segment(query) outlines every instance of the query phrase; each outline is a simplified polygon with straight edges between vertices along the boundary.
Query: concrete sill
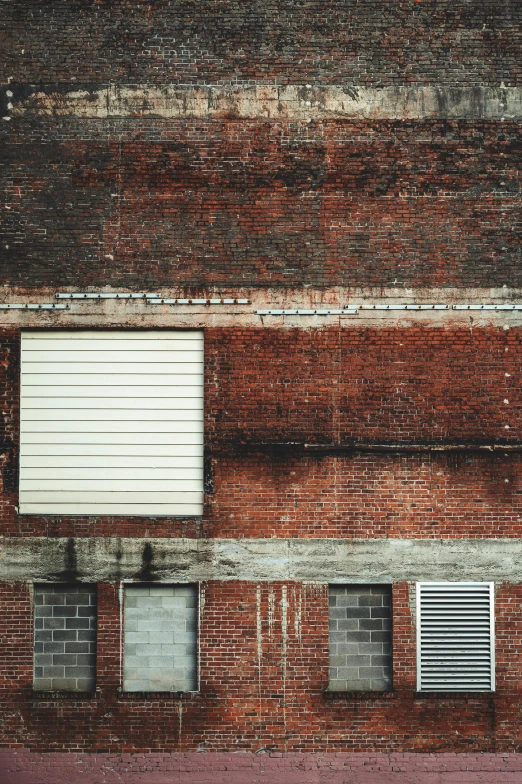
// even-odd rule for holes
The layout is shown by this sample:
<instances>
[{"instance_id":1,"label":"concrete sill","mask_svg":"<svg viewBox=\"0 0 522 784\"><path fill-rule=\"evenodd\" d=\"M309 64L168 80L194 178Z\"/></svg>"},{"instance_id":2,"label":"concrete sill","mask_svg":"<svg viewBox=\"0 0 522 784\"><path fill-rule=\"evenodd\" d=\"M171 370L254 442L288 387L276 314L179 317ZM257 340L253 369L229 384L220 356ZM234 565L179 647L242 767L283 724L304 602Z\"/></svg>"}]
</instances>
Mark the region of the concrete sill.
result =
<instances>
[{"instance_id":1,"label":"concrete sill","mask_svg":"<svg viewBox=\"0 0 522 784\"><path fill-rule=\"evenodd\" d=\"M337 699L347 699L370 700L386 699L387 700L395 698L397 696L397 692L393 690L379 691L351 691L333 690L325 689L323 692L324 698L328 700Z\"/></svg>"},{"instance_id":2,"label":"concrete sill","mask_svg":"<svg viewBox=\"0 0 522 784\"><path fill-rule=\"evenodd\" d=\"M87 691L55 691L31 690L31 696L33 699L50 700L75 699L80 700L97 698L101 696L100 688L95 690Z\"/></svg>"},{"instance_id":3,"label":"concrete sill","mask_svg":"<svg viewBox=\"0 0 522 784\"><path fill-rule=\"evenodd\" d=\"M118 699L131 700L148 700L155 699L188 700L200 696L200 691L161 691L157 692L149 691L125 691L121 689L118 692Z\"/></svg>"}]
</instances>

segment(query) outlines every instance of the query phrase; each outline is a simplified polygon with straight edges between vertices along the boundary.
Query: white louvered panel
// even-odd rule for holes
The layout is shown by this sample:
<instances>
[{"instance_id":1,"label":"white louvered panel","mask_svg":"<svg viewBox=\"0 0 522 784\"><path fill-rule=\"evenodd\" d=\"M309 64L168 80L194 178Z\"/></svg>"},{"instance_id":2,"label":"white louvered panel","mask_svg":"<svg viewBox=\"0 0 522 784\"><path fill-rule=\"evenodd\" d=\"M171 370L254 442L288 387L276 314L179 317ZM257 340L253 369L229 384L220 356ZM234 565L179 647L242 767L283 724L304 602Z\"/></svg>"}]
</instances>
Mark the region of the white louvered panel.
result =
<instances>
[{"instance_id":1,"label":"white louvered panel","mask_svg":"<svg viewBox=\"0 0 522 784\"><path fill-rule=\"evenodd\" d=\"M27 503L40 500L44 503L92 503L123 504L129 504L133 502L138 502L154 504L166 504L170 502L175 503L196 504L200 502L200 493L196 491L177 492L173 491L109 491L103 490L96 493L94 498L91 491L74 491L70 490L48 491L33 491L29 490L25 492Z\"/></svg>"},{"instance_id":2,"label":"white louvered panel","mask_svg":"<svg viewBox=\"0 0 522 784\"><path fill-rule=\"evenodd\" d=\"M102 377L106 374L121 376L130 375L138 377L163 376L176 376L181 380L187 375L198 376L203 375L203 363L182 361L174 362L144 362L141 357L131 353L129 356L108 362L86 362L78 361L78 355L74 356L75 361L48 362L44 361L24 361L22 375L30 379L35 375L41 375L45 381L47 376L57 377L63 374L75 378L80 375L79 383L81 383L81 377L86 376L97 378Z\"/></svg>"},{"instance_id":3,"label":"white louvered panel","mask_svg":"<svg viewBox=\"0 0 522 784\"><path fill-rule=\"evenodd\" d=\"M25 502L23 514L85 516L108 515L149 517L154 516L193 516L201 513L193 511L199 506L193 503L176 503L170 502L165 504L157 503L139 503L133 500L126 503L115 503L109 505L105 502L100 504L83 502L81 506L77 503L44 503L40 501L37 503Z\"/></svg>"},{"instance_id":4,"label":"white louvered panel","mask_svg":"<svg viewBox=\"0 0 522 784\"><path fill-rule=\"evenodd\" d=\"M56 467L45 467L33 466L31 472L34 479L25 479L24 482L36 482L41 479L62 482L72 481L121 479L126 480L161 480L178 481L197 480L199 484L195 489L200 489L202 478L202 469L198 467L188 467L183 464L179 464L183 467L161 467L163 468L139 466L114 467L106 465L102 468L90 466L83 466L71 467L71 462L69 458L68 463L64 463L59 472L60 478L56 480Z\"/></svg>"},{"instance_id":5,"label":"white louvered panel","mask_svg":"<svg viewBox=\"0 0 522 784\"><path fill-rule=\"evenodd\" d=\"M50 448L52 454L53 444L69 444L81 446L91 444L96 444L100 445L111 444L123 446L128 445L179 445L183 444L192 445L203 445L203 434L192 433L146 432L89 433L80 431L73 433L34 433L22 434L20 441L22 447L26 445L47 444ZM24 449L20 450L25 454Z\"/></svg>"},{"instance_id":6,"label":"white louvered panel","mask_svg":"<svg viewBox=\"0 0 522 784\"><path fill-rule=\"evenodd\" d=\"M195 330L179 330L173 331L151 330L146 329L133 331L112 329L104 330L87 330L73 331L62 330L58 332L24 332L25 339L35 341L43 340L47 341L60 340L80 340L84 341L92 339L99 341L107 340L113 343L118 340L133 341L147 341L149 345L153 345L152 341L175 341L191 339L197 342L203 333ZM31 348L35 343L27 346Z\"/></svg>"},{"instance_id":7,"label":"white louvered panel","mask_svg":"<svg viewBox=\"0 0 522 784\"><path fill-rule=\"evenodd\" d=\"M147 423L164 422L199 421L199 414L197 410L191 416L192 409L170 409L166 408L147 410L120 408L122 407L106 408L93 407L89 409L84 406L81 413L82 418L84 423L108 421L106 422L130 421ZM48 408L37 408L33 409L24 407L21 417L21 421L24 426L37 422L54 423L72 421L78 421L78 409ZM92 405L93 400L85 400L86 405Z\"/></svg>"},{"instance_id":8,"label":"white louvered panel","mask_svg":"<svg viewBox=\"0 0 522 784\"><path fill-rule=\"evenodd\" d=\"M81 515L201 515L203 499L203 333L199 331L115 331L71 331L25 332L22 337L20 499L20 512L25 513Z\"/></svg>"},{"instance_id":9,"label":"white louvered panel","mask_svg":"<svg viewBox=\"0 0 522 784\"><path fill-rule=\"evenodd\" d=\"M494 691L494 616L492 583L417 583L417 688L421 691Z\"/></svg>"},{"instance_id":10,"label":"white louvered panel","mask_svg":"<svg viewBox=\"0 0 522 784\"><path fill-rule=\"evenodd\" d=\"M61 340L36 340L31 342L31 348L27 350L27 358L32 361L40 361L42 353L48 361L63 361L70 355L76 356L78 352L87 360L104 362L111 361L111 357L117 356L118 360L131 354L144 356L145 360L154 362L165 361L185 361L187 357L186 352L190 352L191 361L203 361L203 353L202 348L197 346L192 339L177 340L175 344L176 352L179 352L179 358L172 358L170 352L174 343L167 340L161 341L157 340L148 342L131 340L97 341L97 347L94 352L86 340L69 340L66 346Z\"/></svg>"},{"instance_id":11,"label":"white louvered panel","mask_svg":"<svg viewBox=\"0 0 522 784\"><path fill-rule=\"evenodd\" d=\"M185 492L190 491L199 492L201 487L201 479L160 479L149 476L144 478L136 478L130 477L125 479L112 477L102 478L97 477L88 479L82 478L67 479L57 478L23 479L20 483L20 490L29 497L30 492L47 492L60 493L68 491L75 492L135 492Z\"/></svg>"}]
</instances>

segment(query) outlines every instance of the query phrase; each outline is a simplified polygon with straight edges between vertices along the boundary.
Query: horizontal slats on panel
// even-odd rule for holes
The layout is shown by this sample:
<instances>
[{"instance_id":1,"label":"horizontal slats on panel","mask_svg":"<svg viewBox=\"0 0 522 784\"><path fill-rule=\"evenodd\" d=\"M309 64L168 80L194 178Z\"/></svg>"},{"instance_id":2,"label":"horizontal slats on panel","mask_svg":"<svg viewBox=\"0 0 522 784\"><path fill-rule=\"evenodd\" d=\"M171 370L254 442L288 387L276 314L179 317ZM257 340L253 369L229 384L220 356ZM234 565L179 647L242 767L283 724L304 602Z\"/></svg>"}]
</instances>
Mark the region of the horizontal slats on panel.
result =
<instances>
[{"instance_id":1,"label":"horizontal slats on panel","mask_svg":"<svg viewBox=\"0 0 522 784\"><path fill-rule=\"evenodd\" d=\"M157 422L201 421L200 410L191 408L167 408L142 410L138 409L127 409L119 407L109 408L85 408L93 402L85 399L85 405L76 409L46 408L29 408L25 407L21 415L22 426L29 430L31 424L36 422L50 424L65 423L69 421L77 421L79 417L77 410L81 409L81 415L83 422L90 424L96 422L109 422L128 421L141 422L153 425Z\"/></svg>"},{"instance_id":2,"label":"horizontal slats on panel","mask_svg":"<svg viewBox=\"0 0 522 784\"><path fill-rule=\"evenodd\" d=\"M107 412L109 416L119 413L125 416L141 418L141 416L154 418L156 410L162 411L169 410L173 415L183 411L195 410L202 411L202 390L198 388L192 396L175 396L171 394L169 396L153 397L147 389L147 397L124 397L122 389L120 396L110 397L106 394L97 397L71 396L69 389L69 397L60 396L33 396L27 393L22 397L23 409L22 416L26 419L34 418L34 411L41 412L45 409L44 418L55 417L53 409L63 414L62 419L78 417L74 410L81 409L87 415L96 418L98 409ZM67 409L72 409L72 414L68 414ZM102 390L107 393L106 389Z\"/></svg>"},{"instance_id":3,"label":"horizontal slats on panel","mask_svg":"<svg viewBox=\"0 0 522 784\"><path fill-rule=\"evenodd\" d=\"M201 463L201 444L141 444L137 443L132 445L125 445L124 455L122 456L121 444L106 444L103 448L103 460L107 457L121 457L124 466L123 459L129 457L140 459L144 457L160 458L165 457L181 457L185 455L198 458ZM98 444L80 444L76 443L51 445L38 443L22 445L21 452L23 458L27 457L45 456L47 460L43 461L38 465L49 465L51 460L55 457L71 456L92 457L100 456L100 448ZM157 458L154 463L159 464Z\"/></svg>"},{"instance_id":4,"label":"horizontal slats on panel","mask_svg":"<svg viewBox=\"0 0 522 784\"><path fill-rule=\"evenodd\" d=\"M181 517L198 515L200 506L193 503L187 504L175 504L171 502L165 504L155 503L139 503L130 499L128 503L116 503L109 505L105 503L44 503L40 501L36 503L24 502L21 514L88 516L104 515L133 516L176 516Z\"/></svg>"},{"instance_id":5,"label":"horizontal slats on panel","mask_svg":"<svg viewBox=\"0 0 522 784\"><path fill-rule=\"evenodd\" d=\"M126 386L140 387L140 395L144 393L143 387L147 388L151 386L161 387L163 390L174 387L182 387L186 391L186 387L199 387L203 381L203 376L202 372L195 373L179 372L172 366L163 372L153 374L126 372L119 372L116 367L107 368L106 372L95 373L91 375L78 373L34 373L22 371L22 384L25 390L38 386L57 386L61 388L76 387L84 390L91 387L106 386L117 387Z\"/></svg>"},{"instance_id":6,"label":"horizontal slats on panel","mask_svg":"<svg viewBox=\"0 0 522 784\"><path fill-rule=\"evenodd\" d=\"M418 659L418 688L423 691L491 691L494 687L493 594L491 583L418 583L417 588Z\"/></svg>"},{"instance_id":7,"label":"horizontal slats on panel","mask_svg":"<svg viewBox=\"0 0 522 784\"><path fill-rule=\"evenodd\" d=\"M102 445L106 444L125 445L129 444L140 445L178 445L185 444L203 446L203 435L195 433L147 432L89 433L80 431L76 433L30 433L21 435L21 445L32 444L47 444L52 448L54 444L73 444L78 446L92 444Z\"/></svg>"},{"instance_id":8,"label":"horizontal slats on panel","mask_svg":"<svg viewBox=\"0 0 522 784\"><path fill-rule=\"evenodd\" d=\"M127 433L132 430L134 434L154 434L158 432L169 433L194 433L203 434L203 422L196 419L153 421L138 421L134 419L124 420L119 418L115 420L89 421L59 420L49 421L21 420L21 432L24 439L36 433L40 435L45 433L55 435L57 439L62 434L79 433L98 434Z\"/></svg>"},{"instance_id":9,"label":"horizontal slats on panel","mask_svg":"<svg viewBox=\"0 0 522 784\"><path fill-rule=\"evenodd\" d=\"M178 330L174 331L166 330L144 330L136 331L109 329L110 330L74 330L46 331L24 332L23 337L24 341L28 347L32 347L33 343L28 341L37 341L44 340L48 342L68 340L74 340L89 341L95 339L96 341L107 340L114 342L115 340L136 341L146 341L151 345L151 341L174 341L190 339L199 340L202 333L194 330Z\"/></svg>"},{"instance_id":10,"label":"horizontal slats on panel","mask_svg":"<svg viewBox=\"0 0 522 784\"><path fill-rule=\"evenodd\" d=\"M198 331L119 331L57 331L24 333L22 337L20 503L22 513L59 514L195 515L202 514L203 460L203 333Z\"/></svg>"},{"instance_id":11,"label":"horizontal slats on panel","mask_svg":"<svg viewBox=\"0 0 522 784\"><path fill-rule=\"evenodd\" d=\"M156 399L172 401L174 399L198 398L203 401L201 378L197 384L181 386L149 386L144 389L143 385L138 386L130 384L125 386L110 384L99 386L96 390L96 398L102 401L111 401L116 402L121 399L123 407L127 406L129 401L146 396L151 400ZM52 384L46 385L38 384L29 386L25 380L22 387L22 401L29 397L33 400L41 400L43 406L48 398L55 399L66 394L76 406L76 398L92 397L93 390L82 385L74 386L68 385L66 389L61 385Z\"/></svg>"},{"instance_id":12,"label":"horizontal slats on panel","mask_svg":"<svg viewBox=\"0 0 522 784\"><path fill-rule=\"evenodd\" d=\"M175 468L178 472L191 471L198 471L202 476L203 470L199 454L191 455L186 454L179 456L162 454L146 455L142 449L140 454L132 455L127 448L125 455L105 455L103 469L99 465L99 456L88 454L81 455L65 454L55 454L42 461L40 455L25 454L20 461L21 468L33 468L32 475L36 477L45 471L51 471L53 476L56 468L68 470L84 469L84 476L88 475L88 471L100 471L104 474L108 471L123 471L128 472L132 469L145 469L153 471L167 472L171 468ZM177 447L182 451L188 451L188 447L184 446ZM200 451L198 447L192 446L192 450Z\"/></svg>"}]
</instances>

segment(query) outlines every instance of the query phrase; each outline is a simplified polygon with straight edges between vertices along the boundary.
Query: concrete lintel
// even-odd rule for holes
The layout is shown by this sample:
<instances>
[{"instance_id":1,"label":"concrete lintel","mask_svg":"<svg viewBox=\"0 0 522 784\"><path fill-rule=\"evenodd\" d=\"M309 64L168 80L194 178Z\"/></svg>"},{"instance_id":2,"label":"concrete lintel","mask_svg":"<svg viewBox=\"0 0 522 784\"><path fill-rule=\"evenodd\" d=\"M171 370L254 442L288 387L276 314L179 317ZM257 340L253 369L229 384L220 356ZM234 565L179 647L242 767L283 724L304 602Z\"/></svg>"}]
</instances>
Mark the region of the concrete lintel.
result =
<instances>
[{"instance_id":1,"label":"concrete lintel","mask_svg":"<svg viewBox=\"0 0 522 784\"><path fill-rule=\"evenodd\" d=\"M0 539L0 577L8 582L43 581L110 581L129 580L183 582L213 580L275 581L280 580L321 583L353 583L410 581L421 580L522 581L522 541L514 539L455 539L451 540L421 539L334 540L324 539L198 539L58 538L15 537Z\"/></svg>"},{"instance_id":2,"label":"concrete lintel","mask_svg":"<svg viewBox=\"0 0 522 784\"><path fill-rule=\"evenodd\" d=\"M248 86L226 85L136 84L75 86L68 90L62 85L10 85L5 88L9 116L70 116L93 119L146 117L172 119L178 118L268 120L286 121L340 119L376 119L393 120L426 119L522 119L522 88L498 86L449 87L441 85L412 86L363 87L348 85L287 85L259 84Z\"/></svg>"},{"instance_id":3,"label":"concrete lintel","mask_svg":"<svg viewBox=\"0 0 522 784\"><path fill-rule=\"evenodd\" d=\"M67 300L68 308L64 310L0 309L0 327L113 328L192 328L217 327L319 328L339 325L345 328L361 326L380 327L422 325L430 328L448 325L469 327L470 321L475 326L520 327L522 323L522 310L490 310L491 304L522 306L522 289L502 287L488 289L478 288L424 288L390 286L377 289L341 286L321 287L285 287L270 286L226 288L198 287L198 297L211 299L216 297L248 300L248 304L188 305L152 304L144 298ZM10 288L5 286L0 288L1 304L22 303L63 302L56 298L56 288L44 287L35 290L19 287ZM352 315L327 314L305 315L260 315L257 311L268 307L273 309L324 310L352 307L359 312ZM159 287L160 298L183 298L190 288L176 287L166 289ZM453 305L486 305L484 310L454 309ZM111 290L105 281L99 281L95 293L107 293ZM435 305L445 305L445 309L430 309ZM411 309L411 305L420 306L427 309ZM62 289L59 293L67 293L70 289ZM393 309L398 303L403 309Z\"/></svg>"}]
</instances>

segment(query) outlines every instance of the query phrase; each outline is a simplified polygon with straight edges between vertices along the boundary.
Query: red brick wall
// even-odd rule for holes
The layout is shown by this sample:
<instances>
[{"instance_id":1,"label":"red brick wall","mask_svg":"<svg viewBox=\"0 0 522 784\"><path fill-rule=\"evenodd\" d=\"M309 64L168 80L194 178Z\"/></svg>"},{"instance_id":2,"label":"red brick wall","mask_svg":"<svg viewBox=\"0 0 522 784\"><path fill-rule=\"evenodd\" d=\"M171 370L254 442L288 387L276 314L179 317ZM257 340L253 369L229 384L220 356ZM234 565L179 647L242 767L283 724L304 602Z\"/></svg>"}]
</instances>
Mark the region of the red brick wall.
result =
<instances>
[{"instance_id":1,"label":"red brick wall","mask_svg":"<svg viewBox=\"0 0 522 784\"><path fill-rule=\"evenodd\" d=\"M203 520L17 516L18 394L18 336L14 333L4 334L2 401L4 447L0 529L4 535L103 536L212 536L347 537L518 537L522 514L521 453L441 452L409 454L349 453L303 454L302 444L378 443L383 444L513 444L520 440L522 402L519 375L522 347L519 329L478 328L474 329L411 328L294 330L261 329L206 329L206 397L207 490Z\"/></svg>"},{"instance_id":2,"label":"red brick wall","mask_svg":"<svg viewBox=\"0 0 522 784\"><path fill-rule=\"evenodd\" d=\"M0 245L2 283L37 288L43 286L119 286L152 291L159 286L311 285L316 286L521 286L522 280L518 240L522 222L520 200L522 143L519 123L482 121L369 121L283 122L122 119L109 122L46 117L17 119L9 128L2 151L6 181L3 241Z\"/></svg>"},{"instance_id":3,"label":"red brick wall","mask_svg":"<svg viewBox=\"0 0 522 784\"><path fill-rule=\"evenodd\" d=\"M75 750L114 752L197 750L252 751L264 748L282 751L461 751L473 750L506 752L520 749L522 709L520 655L522 624L520 586L504 585L497 586L497 694L441 695L415 696L415 641L410 586L401 583L393 586L394 693L324 695L328 682L328 595L327 586L273 583L224 582L203 583L200 634L200 693L191 695L123 694L119 692L120 650L118 586L100 584L98 630L98 691L94 697L58 696L31 693L32 663L32 611L26 586L2 586L1 598L9 632L1 652L0 673L12 673L2 681L1 702L4 713L3 742L42 751ZM13 623L20 632L12 635Z\"/></svg>"},{"instance_id":4,"label":"red brick wall","mask_svg":"<svg viewBox=\"0 0 522 784\"><path fill-rule=\"evenodd\" d=\"M213 446L227 443L307 442L320 443L447 443L472 442L515 443L519 440L522 407L518 382L522 336L520 329L478 328L428 328L418 327L358 328L353 326L343 329L256 329L206 330L206 374L207 438Z\"/></svg>"},{"instance_id":5,"label":"red brick wall","mask_svg":"<svg viewBox=\"0 0 522 784\"><path fill-rule=\"evenodd\" d=\"M441 301L450 301L451 288L521 287L520 123L512 121L324 120L267 122L259 120L113 117L104 119L16 114L26 97L85 90L86 102L105 84L255 85L418 86L440 87L441 115L461 99L460 88L521 86L522 4L517 0L381 0L326 4L320 0L257 2L99 1L4 2L5 31L0 33L0 119L14 108L12 121L1 120L3 196L0 286L25 288L37 302L58 287L184 290L193 295L215 287L335 288L438 287ZM468 327L403 327L296 330L228 328L206 330L206 500L203 520L18 516L18 332L7 328L0 337L0 536L489 538L520 536L521 453L481 453L475 447L521 442L520 329L476 328L470 318ZM43 751L115 753L114 769L122 773L122 754L141 751L167 755L128 763L139 771L197 770L195 759L168 761L174 751L322 752L514 752L521 749L520 586L498 587L498 692L492 695L416 696L414 635L410 585L394 585L394 693L326 697L328 618L325 586L213 582L205 585L201 632L201 694L191 696L121 695L119 585L99 587L98 692L91 697L32 694L32 612L28 587L4 585L0 591L0 684L2 743ZM355 443L469 445L473 449L456 453L306 452L304 444L345 446ZM494 758L487 772L489 784L510 767ZM302 784L304 775L290 764L278 778ZM41 782L60 780L40 756ZM319 771L319 757L295 764ZM249 756L248 774L259 769Z\"/></svg>"},{"instance_id":6,"label":"red brick wall","mask_svg":"<svg viewBox=\"0 0 522 784\"><path fill-rule=\"evenodd\" d=\"M254 3L246 4L233 0L218 4L208 0L196 4L164 1L155 3L106 0L95 4L65 1L45 5L35 0L26 0L21 4L9 4L5 13L5 63L14 82L81 82L118 81L154 83L181 82L261 81L364 84L439 83L451 85L521 83L520 56L522 14L518 0L482 0L472 5L464 0L441 0L419 3L414 0L380 0L326 6L319 0Z\"/></svg>"}]
</instances>

